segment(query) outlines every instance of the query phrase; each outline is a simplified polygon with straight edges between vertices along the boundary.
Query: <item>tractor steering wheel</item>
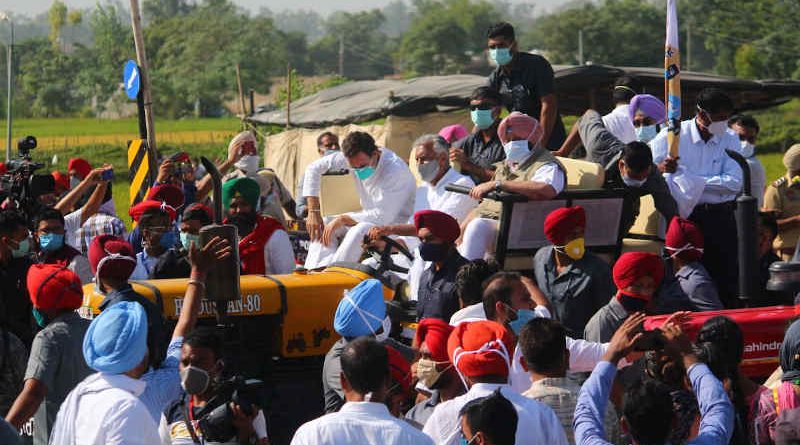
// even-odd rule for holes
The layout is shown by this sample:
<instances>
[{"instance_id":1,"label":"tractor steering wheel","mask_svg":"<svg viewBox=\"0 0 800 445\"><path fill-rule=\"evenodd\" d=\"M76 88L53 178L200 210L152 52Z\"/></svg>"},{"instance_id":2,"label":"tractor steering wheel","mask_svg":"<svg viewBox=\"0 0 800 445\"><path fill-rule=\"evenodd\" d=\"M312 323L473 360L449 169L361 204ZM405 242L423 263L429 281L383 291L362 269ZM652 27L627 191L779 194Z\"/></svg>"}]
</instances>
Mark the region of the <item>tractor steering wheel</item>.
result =
<instances>
[{"instance_id":1,"label":"tractor steering wheel","mask_svg":"<svg viewBox=\"0 0 800 445\"><path fill-rule=\"evenodd\" d=\"M407 248L393 239L387 236L381 236L380 240L386 243L384 249L380 251L370 249L369 252L372 257L378 262L378 273L389 271L406 274L409 269L394 264L392 257L391 257L393 249L395 249L410 260L413 261L413 256Z\"/></svg>"}]
</instances>

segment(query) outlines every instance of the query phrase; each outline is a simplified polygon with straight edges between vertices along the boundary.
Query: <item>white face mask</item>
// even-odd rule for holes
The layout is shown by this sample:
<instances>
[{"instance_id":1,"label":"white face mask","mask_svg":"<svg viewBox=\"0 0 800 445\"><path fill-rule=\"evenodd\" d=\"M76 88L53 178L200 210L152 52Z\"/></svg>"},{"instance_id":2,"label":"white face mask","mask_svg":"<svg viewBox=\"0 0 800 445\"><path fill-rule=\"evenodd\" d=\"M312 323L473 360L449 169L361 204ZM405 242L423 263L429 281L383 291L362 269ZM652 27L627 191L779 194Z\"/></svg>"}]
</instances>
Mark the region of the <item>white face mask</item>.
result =
<instances>
[{"instance_id":1,"label":"white face mask","mask_svg":"<svg viewBox=\"0 0 800 445\"><path fill-rule=\"evenodd\" d=\"M754 145L747 141L741 141L741 151L742 155L746 158L750 158L754 156L755 149Z\"/></svg>"},{"instance_id":2,"label":"white face mask","mask_svg":"<svg viewBox=\"0 0 800 445\"><path fill-rule=\"evenodd\" d=\"M646 143L653 139L658 134L657 125L648 125L635 128L635 132L637 140Z\"/></svg>"},{"instance_id":3,"label":"white face mask","mask_svg":"<svg viewBox=\"0 0 800 445\"><path fill-rule=\"evenodd\" d=\"M621 174L622 179L626 186L631 187L638 188L643 186L647 179L647 178L639 180L637 180Z\"/></svg>"},{"instance_id":4,"label":"white face mask","mask_svg":"<svg viewBox=\"0 0 800 445\"><path fill-rule=\"evenodd\" d=\"M508 164L520 163L526 159L530 154L530 152L527 140L518 140L514 141L510 141L503 145L506 158Z\"/></svg>"},{"instance_id":5,"label":"white face mask","mask_svg":"<svg viewBox=\"0 0 800 445\"><path fill-rule=\"evenodd\" d=\"M715 136L720 136L724 135L727 131L728 127L727 125L727 121L716 121L718 122L713 122L706 128L710 133Z\"/></svg>"},{"instance_id":6,"label":"white face mask","mask_svg":"<svg viewBox=\"0 0 800 445\"><path fill-rule=\"evenodd\" d=\"M240 160L235 163L235 167L247 173L252 175L257 173L259 167L260 157L257 155L244 155Z\"/></svg>"}]
</instances>

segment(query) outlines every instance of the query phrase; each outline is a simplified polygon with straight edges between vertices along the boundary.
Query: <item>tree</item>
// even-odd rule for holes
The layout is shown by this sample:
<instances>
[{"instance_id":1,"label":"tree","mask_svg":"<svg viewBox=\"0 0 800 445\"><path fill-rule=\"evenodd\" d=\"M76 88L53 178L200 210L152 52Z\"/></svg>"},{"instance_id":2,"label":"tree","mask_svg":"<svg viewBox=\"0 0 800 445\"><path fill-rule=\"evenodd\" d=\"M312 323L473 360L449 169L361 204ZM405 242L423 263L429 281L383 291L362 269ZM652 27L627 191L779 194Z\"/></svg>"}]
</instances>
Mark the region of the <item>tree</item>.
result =
<instances>
[{"instance_id":1,"label":"tree","mask_svg":"<svg viewBox=\"0 0 800 445\"><path fill-rule=\"evenodd\" d=\"M54 0L53 4L52 4L48 14L48 18L50 25L50 40L54 46L58 46L60 42L62 28L66 22L67 16L67 6L60 0Z\"/></svg>"},{"instance_id":2,"label":"tree","mask_svg":"<svg viewBox=\"0 0 800 445\"><path fill-rule=\"evenodd\" d=\"M185 0L145 0L142 4L142 12L145 22L150 23L156 23L179 15L183 15L187 14L193 10L194 6Z\"/></svg>"},{"instance_id":3,"label":"tree","mask_svg":"<svg viewBox=\"0 0 800 445\"><path fill-rule=\"evenodd\" d=\"M25 41L20 46L17 73L17 80L19 87L16 93L22 102L27 104L28 114L38 117L50 117L70 115L76 112L84 102L75 92L73 81L79 68L74 59L66 55L45 38L38 38Z\"/></svg>"}]
</instances>

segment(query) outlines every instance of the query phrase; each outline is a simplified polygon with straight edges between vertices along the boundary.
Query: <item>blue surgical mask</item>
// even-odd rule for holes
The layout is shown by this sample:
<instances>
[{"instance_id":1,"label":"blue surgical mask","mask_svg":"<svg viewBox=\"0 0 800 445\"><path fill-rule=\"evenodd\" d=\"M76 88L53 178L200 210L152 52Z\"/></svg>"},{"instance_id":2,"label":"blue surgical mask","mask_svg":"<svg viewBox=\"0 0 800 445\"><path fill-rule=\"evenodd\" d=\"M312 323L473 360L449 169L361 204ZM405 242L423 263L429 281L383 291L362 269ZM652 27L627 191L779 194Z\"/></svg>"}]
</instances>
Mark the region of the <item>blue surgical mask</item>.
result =
<instances>
[{"instance_id":1,"label":"blue surgical mask","mask_svg":"<svg viewBox=\"0 0 800 445\"><path fill-rule=\"evenodd\" d=\"M658 134L657 125L645 125L647 126L636 127L635 132L637 140L643 142L648 142L654 138Z\"/></svg>"},{"instance_id":2,"label":"blue surgical mask","mask_svg":"<svg viewBox=\"0 0 800 445\"><path fill-rule=\"evenodd\" d=\"M70 179L70 190L74 189L76 187L80 184L81 180L74 176L71 176Z\"/></svg>"},{"instance_id":3,"label":"blue surgical mask","mask_svg":"<svg viewBox=\"0 0 800 445\"><path fill-rule=\"evenodd\" d=\"M169 230L162 235L159 241L160 246L166 249L170 249L175 246L177 242L177 238L176 234L173 230Z\"/></svg>"},{"instance_id":4,"label":"blue surgical mask","mask_svg":"<svg viewBox=\"0 0 800 445\"><path fill-rule=\"evenodd\" d=\"M366 180L373 175L375 171L375 167L369 166L363 167L354 169L356 177L362 181Z\"/></svg>"},{"instance_id":5,"label":"blue surgical mask","mask_svg":"<svg viewBox=\"0 0 800 445\"><path fill-rule=\"evenodd\" d=\"M527 140L519 140L515 141L510 141L503 145L506 157L506 161L510 164L523 162L530 154L529 146Z\"/></svg>"},{"instance_id":6,"label":"blue surgical mask","mask_svg":"<svg viewBox=\"0 0 800 445\"><path fill-rule=\"evenodd\" d=\"M492 114L492 109L487 110L477 109L471 111L471 119L477 128L481 130L485 130L492 126L495 120Z\"/></svg>"},{"instance_id":7,"label":"blue surgical mask","mask_svg":"<svg viewBox=\"0 0 800 445\"><path fill-rule=\"evenodd\" d=\"M489 51L491 59L499 66L503 66L507 64L512 60L513 56L509 48L498 48L494 49L490 49Z\"/></svg>"},{"instance_id":8,"label":"blue surgical mask","mask_svg":"<svg viewBox=\"0 0 800 445\"><path fill-rule=\"evenodd\" d=\"M622 174L621 175L622 179L626 186L631 187L638 188L643 186L647 179L647 178L639 180L634 179Z\"/></svg>"},{"instance_id":9,"label":"blue surgical mask","mask_svg":"<svg viewBox=\"0 0 800 445\"><path fill-rule=\"evenodd\" d=\"M199 235L186 232L180 232L180 243L186 250L190 249L191 243L194 241L196 248L200 248Z\"/></svg>"},{"instance_id":10,"label":"blue surgical mask","mask_svg":"<svg viewBox=\"0 0 800 445\"><path fill-rule=\"evenodd\" d=\"M340 152L338 151L340 150L330 149L326 149L324 152L323 157L326 156Z\"/></svg>"},{"instance_id":11,"label":"blue surgical mask","mask_svg":"<svg viewBox=\"0 0 800 445\"><path fill-rule=\"evenodd\" d=\"M747 141L741 141L741 151L742 155L746 158L750 158L754 156L755 149L754 145Z\"/></svg>"},{"instance_id":12,"label":"blue surgical mask","mask_svg":"<svg viewBox=\"0 0 800 445\"><path fill-rule=\"evenodd\" d=\"M63 247L64 243L64 234L47 233L39 236L39 243L40 247L43 252L53 252L57 251Z\"/></svg>"},{"instance_id":13,"label":"blue surgical mask","mask_svg":"<svg viewBox=\"0 0 800 445\"><path fill-rule=\"evenodd\" d=\"M28 237L18 242L18 249L12 249L12 258L22 258L28 255L30 251L30 237Z\"/></svg>"},{"instance_id":14,"label":"blue surgical mask","mask_svg":"<svg viewBox=\"0 0 800 445\"><path fill-rule=\"evenodd\" d=\"M513 331L518 337L523 327L531 320L537 317L534 311L527 309L520 309L516 311L517 317L515 320L509 322L509 325Z\"/></svg>"}]
</instances>

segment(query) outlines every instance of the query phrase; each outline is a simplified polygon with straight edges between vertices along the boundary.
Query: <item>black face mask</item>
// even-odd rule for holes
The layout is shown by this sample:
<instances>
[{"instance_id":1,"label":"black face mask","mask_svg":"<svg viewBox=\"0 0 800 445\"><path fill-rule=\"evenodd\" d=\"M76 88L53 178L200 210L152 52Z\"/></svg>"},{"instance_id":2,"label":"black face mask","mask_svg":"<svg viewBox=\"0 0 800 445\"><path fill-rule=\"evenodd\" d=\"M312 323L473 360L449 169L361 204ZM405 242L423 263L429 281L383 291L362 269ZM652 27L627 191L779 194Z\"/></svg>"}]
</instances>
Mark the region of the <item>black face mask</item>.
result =
<instances>
[{"instance_id":1,"label":"black face mask","mask_svg":"<svg viewBox=\"0 0 800 445\"><path fill-rule=\"evenodd\" d=\"M620 303L629 313L640 312L644 311L648 303L647 301L639 298L634 297L621 292L618 299Z\"/></svg>"},{"instance_id":2,"label":"black face mask","mask_svg":"<svg viewBox=\"0 0 800 445\"><path fill-rule=\"evenodd\" d=\"M254 229L256 224L257 217L255 213L236 213L236 214L229 216L226 221L227 224L231 224L237 227L239 236L244 237L251 233Z\"/></svg>"},{"instance_id":3,"label":"black face mask","mask_svg":"<svg viewBox=\"0 0 800 445\"><path fill-rule=\"evenodd\" d=\"M449 251L449 245L445 244L435 244L427 242L424 242L419 245L420 257L425 261L440 262L445 260L447 258Z\"/></svg>"}]
</instances>

